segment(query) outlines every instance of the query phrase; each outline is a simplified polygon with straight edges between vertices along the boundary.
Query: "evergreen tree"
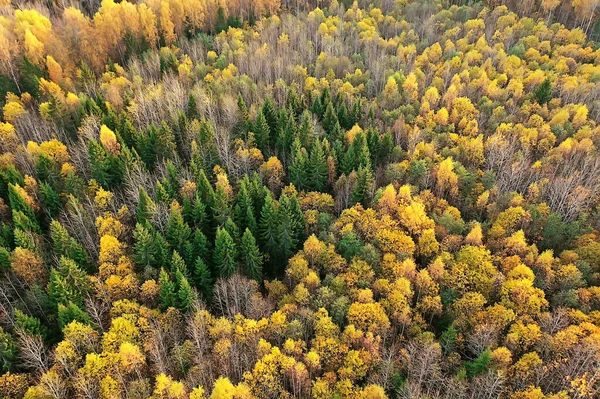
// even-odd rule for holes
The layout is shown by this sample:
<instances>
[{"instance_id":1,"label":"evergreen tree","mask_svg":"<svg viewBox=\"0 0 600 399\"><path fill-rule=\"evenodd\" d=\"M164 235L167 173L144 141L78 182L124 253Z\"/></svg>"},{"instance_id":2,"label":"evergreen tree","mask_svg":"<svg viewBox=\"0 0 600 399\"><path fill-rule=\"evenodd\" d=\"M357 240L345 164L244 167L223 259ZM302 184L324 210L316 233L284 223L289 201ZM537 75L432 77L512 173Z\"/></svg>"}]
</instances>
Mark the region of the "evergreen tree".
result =
<instances>
[{"instance_id":1,"label":"evergreen tree","mask_svg":"<svg viewBox=\"0 0 600 399\"><path fill-rule=\"evenodd\" d=\"M238 93L237 103L239 112L240 114L240 121L245 128L247 129L251 126L249 126L250 121L250 117L248 108L241 94L242 93Z\"/></svg>"},{"instance_id":2,"label":"evergreen tree","mask_svg":"<svg viewBox=\"0 0 600 399\"><path fill-rule=\"evenodd\" d=\"M133 248L134 252L131 257L136 264L142 267L156 267L160 265L159 260L159 250L156 246L155 237L148 228L138 223L135 228L134 233L133 231L134 243Z\"/></svg>"},{"instance_id":3,"label":"evergreen tree","mask_svg":"<svg viewBox=\"0 0 600 399\"><path fill-rule=\"evenodd\" d=\"M327 102L325 113L323 117L323 127L325 131L329 137L335 138L335 127L339 122L337 117L337 113L335 111L332 102Z\"/></svg>"},{"instance_id":4,"label":"evergreen tree","mask_svg":"<svg viewBox=\"0 0 600 399\"><path fill-rule=\"evenodd\" d=\"M371 194L373 183L373 177L372 172L370 168L366 168L361 166L358 170L357 175L357 179L352 191L350 201L351 204L355 204L360 202L364 207L368 207L371 198Z\"/></svg>"},{"instance_id":5,"label":"evergreen tree","mask_svg":"<svg viewBox=\"0 0 600 399\"><path fill-rule=\"evenodd\" d=\"M151 218L156 205L147 193L143 187L140 187L138 204L136 212L138 223L145 224L149 222Z\"/></svg>"},{"instance_id":6,"label":"evergreen tree","mask_svg":"<svg viewBox=\"0 0 600 399\"><path fill-rule=\"evenodd\" d=\"M258 115L254 127L254 134L257 146L264 154L268 154L269 152L270 141L271 133L269 125L265 116L261 110Z\"/></svg>"},{"instance_id":7,"label":"evergreen tree","mask_svg":"<svg viewBox=\"0 0 600 399\"><path fill-rule=\"evenodd\" d=\"M213 199L212 207L212 211L213 225L216 227L222 227L230 216L231 214L231 210L229 204L228 194L227 194L222 186L218 186Z\"/></svg>"},{"instance_id":8,"label":"evergreen tree","mask_svg":"<svg viewBox=\"0 0 600 399\"><path fill-rule=\"evenodd\" d=\"M270 134L269 141L271 145L275 143L280 129L278 114L271 100L267 97L264 102L261 112L263 114L268 125Z\"/></svg>"},{"instance_id":9,"label":"evergreen tree","mask_svg":"<svg viewBox=\"0 0 600 399\"><path fill-rule=\"evenodd\" d=\"M538 104L542 105L547 103L553 98L552 93L552 84L550 79L546 78L538 87L535 91L534 95Z\"/></svg>"},{"instance_id":10,"label":"evergreen tree","mask_svg":"<svg viewBox=\"0 0 600 399\"><path fill-rule=\"evenodd\" d=\"M300 143L298 139L295 139L293 146L294 155L289 168L290 178L290 182L299 190L304 190L310 187L311 182L310 177L311 172L309 168L309 160L306 154L306 150L304 148L300 148Z\"/></svg>"},{"instance_id":11,"label":"evergreen tree","mask_svg":"<svg viewBox=\"0 0 600 399\"><path fill-rule=\"evenodd\" d=\"M172 274L173 273L181 272L185 277L186 276L188 275L188 272L186 264L184 260L179 253L176 250L172 253L170 265Z\"/></svg>"},{"instance_id":12,"label":"evergreen tree","mask_svg":"<svg viewBox=\"0 0 600 399\"><path fill-rule=\"evenodd\" d=\"M328 168L326 155L320 140L316 140L315 144L312 146L309 160L310 184L312 190L321 192L326 190L327 186L327 174Z\"/></svg>"},{"instance_id":13,"label":"evergreen tree","mask_svg":"<svg viewBox=\"0 0 600 399\"><path fill-rule=\"evenodd\" d=\"M63 256L71 259L76 262L77 265L89 271L93 271L93 265L89 261L89 257L87 252L84 248L75 238L71 237L66 229L58 221L54 220L50 224L50 235L53 245L53 251L56 256L59 257Z\"/></svg>"},{"instance_id":14,"label":"evergreen tree","mask_svg":"<svg viewBox=\"0 0 600 399\"><path fill-rule=\"evenodd\" d=\"M176 278L177 292L177 307L184 312L186 312L190 309L192 304L194 300L194 292L192 288L184 274L178 270L175 274Z\"/></svg>"},{"instance_id":15,"label":"evergreen tree","mask_svg":"<svg viewBox=\"0 0 600 399\"><path fill-rule=\"evenodd\" d=\"M42 203L48 215L51 217L58 215L62 208L62 202L58 193L53 189L51 185L45 182L40 182L40 188Z\"/></svg>"},{"instance_id":16,"label":"evergreen tree","mask_svg":"<svg viewBox=\"0 0 600 399\"><path fill-rule=\"evenodd\" d=\"M242 263L242 267L245 275L255 280L260 283L262 278L262 271L263 257L259 250L254 237L250 229L246 228L241 240L240 256Z\"/></svg>"},{"instance_id":17,"label":"evergreen tree","mask_svg":"<svg viewBox=\"0 0 600 399\"><path fill-rule=\"evenodd\" d=\"M212 294L212 279L210 271L208 267L202 258L203 257L198 257L194 265L193 276L194 281L195 285L200 291L206 299L210 298Z\"/></svg>"},{"instance_id":18,"label":"evergreen tree","mask_svg":"<svg viewBox=\"0 0 600 399\"><path fill-rule=\"evenodd\" d=\"M301 117L300 124L298 128L298 132L297 137L300 141L300 147L308 148L311 146L314 134L312 128L312 117L309 111L304 111ZM292 155L295 153L292 151Z\"/></svg>"},{"instance_id":19,"label":"evergreen tree","mask_svg":"<svg viewBox=\"0 0 600 399\"><path fill-rule=\"evenodd\" d=\"M279 219L276 204L269 191L266 197L264 205L262 209L260 220L259 229L262 246L267 253L273 258L279 251L279 239L278 235L279 227Z\"/></svg>"},{"instance_id":20,"label":"evergreen tree","mask_svg":"<svg viewBox=\"0 0 600 399\"><path fill-rule=\"evenodd\" d=\"M223 228L218 227L215 242L215 247L213 255L213 262L219 276L224 278L229 277L235 273L237 266L236 258L237 256L237 249L234 241L228 232Z\"/></svg>"},{"instance_id":21,"label":"evergreen tree","mask_svg":"<svg viewBox=\"0 0 600 399\"><path fill-rule=\"evenodd\" d=\"M104 187L109 188L120 185L122 182L124 171L124 163L119 156L110 154L101 144L92 139L89 141L88 150L90 161L90 166L93 178Z\"/></svg>"},{"instance_id":22,"label":"evergreen tree","mask_svg":"<svg viewBox=\"0 0 600 399\"><path fill-rule=\"evenodd\" d=\"M171 280L167 272L162 268L159 277L160 288L159 295L159 302L160 306L163 311L171 307L175 306L176 302L175 285Z\"/></svg>"},{"instance_id":23,"label":"evergreen tree","mask_svg":"<svg viewBox=\"0 0 600 399\"><path fill-rule=\"evenodd\" d=\"M279 201L278 218L278 228L277 237L279 254L282 267L285 267L285 262L292 256L294 251L298 244L297 229L297 222L295 216L292 211L290 200L287 196L282 195ZM277 275L284 271L282 270L276 270Z\"/></svg>"},{"instance_id":24,"label":"evergreen tree","mask_svg":"<svg viewBox=\"0 0 600 399\"><path fill-rule=\"evenodd\" d=\"M189 226L183 219L181 209L177 203L173 203L171 207L167 229L167 235L166 235L168 243L176 250L183 253L185 243L190 239L192 232Z\"/></svg>"},{"instance_id":25,"label":"evergreen tree","mask_svg":"<svg viewBox=\"0 0 600 399\"><path fill-rule=\"evenodd\" d=\"M89 325L91 322L90 316L77 305L70 301L67 305L63 305L62 303L58 305L58 323L61 330L66 326L72 322L76 321L80 323Z\"/></svg>"}]
</instances>

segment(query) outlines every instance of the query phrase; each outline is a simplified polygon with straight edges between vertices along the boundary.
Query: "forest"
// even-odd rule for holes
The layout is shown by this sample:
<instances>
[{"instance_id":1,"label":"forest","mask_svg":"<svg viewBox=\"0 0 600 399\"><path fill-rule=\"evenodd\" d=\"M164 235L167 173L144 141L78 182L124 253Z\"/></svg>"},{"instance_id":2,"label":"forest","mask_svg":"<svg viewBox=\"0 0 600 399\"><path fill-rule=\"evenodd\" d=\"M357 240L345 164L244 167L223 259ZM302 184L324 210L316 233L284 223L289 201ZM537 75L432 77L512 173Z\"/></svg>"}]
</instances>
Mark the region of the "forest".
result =
<instances>
[{"instance_id":1,"label":"forest","mask_svg":"<svg viewBox=\"0 0 600 399\"><path fill-rule=\"evenodd\" d=\"M0 0L0 399L592 399L600 397L600 46L600 1L596 0L350 0L115 0L47 1Z\"/></svg>"}]
</instances>

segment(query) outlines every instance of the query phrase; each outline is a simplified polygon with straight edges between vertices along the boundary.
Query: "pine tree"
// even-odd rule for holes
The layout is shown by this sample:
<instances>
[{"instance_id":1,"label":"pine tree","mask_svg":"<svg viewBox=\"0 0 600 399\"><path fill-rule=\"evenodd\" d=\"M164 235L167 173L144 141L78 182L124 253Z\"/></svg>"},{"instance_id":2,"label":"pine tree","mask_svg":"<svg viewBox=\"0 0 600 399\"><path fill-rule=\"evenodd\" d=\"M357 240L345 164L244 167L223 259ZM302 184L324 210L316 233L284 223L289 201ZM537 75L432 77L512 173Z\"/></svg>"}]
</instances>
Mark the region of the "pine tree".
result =
<instances>
[{"instance_id":1,"label":"pine tree","mask_svg":"<svg viewBox=\"0 0 600 399\"><path fill-rule=\"evenodd\" d=\"M282 195L279 201L278 220L279 221L277 235L279 260L281 261L280 264L284 267L286 261L292 256L295 249L297 247L298 241L296 234L296 221L292 211L290 201L287 196ZM277 275L284 271L282 270L276 270Z\"/></svg>"},{"instance_id":2,"label":"pine tree","mask_svg":"<svg viewBox=\"0 0 600 399\"><path fill-rule=\"evenodd\" d=\"M223 228L218 227L215 240L215 247L213 255L213 260L216 270L220 277L229 277L235 273L237 266L236 258L237 256L237 249L234 241L228 232Z\"/></svg>"},{"instance_id":3,"label":"pine tree","mask_svg":"<svg viewBox=\"0 0 600 399\"><path fill-rule=\"evenodd\" d=\"M176 278L177 292L177 307L184 312L187 312L190 308L194 300L194 292L185 275L182 272L178 271L175 274Z\"/></svg>"},{"instance_id":4,"label":"pine tree","mask_svg":"<svg viewBox=\"0 0 600 399\"><path fill-rule=\"evenodd\" d=\"M316 140L315 144L312 146L309 161L309 167L310 177L309 182L312 190L321 192L326 190L327 186L327 173L328 169L327 164L327 159L320 140Z\"/></svg>"},{"instance_id":5,"label":"pine tree","mask_svg":"<svg viewBox=\"0 0 600 399\"><path fill-rule=\"evenodd\" d=\"M195 285L200 291L206 299L210 298L212 294L212 279L210 271L208 267L202 258L203 257L198 257L194 265L193 277Z\"/></svg>"},{"instance_id":6,"label":"pine tree","mask_svg":"<svg viewBox=\"0 0 600 399\"><path fill-rule=\"evenodd\" d=\"M236 203L234 211L234 215L235 221L240 230L244 230L249 227L252 231L256 231L256 221L253 210L252 200L249 193L247 179L241 181L239 190L236 199Z\"/></svg>"},{"instance_id":7,"label":"pine tree","mask_svg":"<svg viewBox=\"0 0 600 399\"><path fill-rule=\"evenodd\" d=\"M242 263L242 267L245 275L255 280L260 283L262 278L262 271L263 257L259 250L254 237L250 229L246 228L241 240L240 256Z\"/></svg>"},{"instance_id":8,"label":"pine tree","mask_svg":"<svg viewBox=\"0 0 600 399\"><path fill-rule=\"evenodd\" d=\"M160 306L163 311L169 308L169 307L173 307L176 303L175 284L171 281L169 276L167 272L162 268L159 277L160 288L159 295L159 300Z\"/></svg>"}]
</instances>

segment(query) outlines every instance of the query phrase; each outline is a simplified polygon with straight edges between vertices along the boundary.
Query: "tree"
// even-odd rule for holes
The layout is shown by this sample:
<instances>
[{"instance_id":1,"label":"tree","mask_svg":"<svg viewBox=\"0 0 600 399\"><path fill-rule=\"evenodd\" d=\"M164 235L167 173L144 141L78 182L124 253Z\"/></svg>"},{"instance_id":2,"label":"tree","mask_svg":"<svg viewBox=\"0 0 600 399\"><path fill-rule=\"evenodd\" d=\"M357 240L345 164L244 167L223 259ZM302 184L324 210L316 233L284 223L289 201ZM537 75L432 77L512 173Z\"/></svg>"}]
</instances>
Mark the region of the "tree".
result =
<instances>
[{"instance_id":1,"label":"tree","mask_svg":"<svg viewBox=\"0 0 600 399\"><path fill-rule=\"evenodd\" d=\"M313 190L321 192L327 188L327 171L328 171L326 155L320 140L316 140L313 146L312 145L308 165L308 170L310 174L309 185Z\"/></svg>"},{"instance_id":2,"label":"tree","mask_svg":"<svg viewBox=\"0 0 600 399\"><path fill-rule=\"evenodd\" d=\"M220 277L229 277L234 274L237 268L237 249L234 241L226 229L219 227L217 229L215 241L215 247L213 255L213 262L217 272Z\"/></svg>"},{"instance_id":3,"label":"tree","mask_svg":"<svg viewBox=\"0 0 600 399\"><path fill-rule=\"evenodd\" d=\"M240 252L240 256L242 264L242 269L246 275L260 283L262 276L262 271L263 257L258 247L255 239L251 231L247 227L241 239Z\"/></svg>"},{"instance_id":4,"label":"tree","mask_svg":"<svg viewBox=\"0 0 600 399\"><path fill-rule=\"evenodd\" d=\"M177 292L177 298L176 303L178 308L184 312L187 312L190 308L194 300L194 293L192 288L184 274L180 271L178 269L175 273L176 278Z\"/></svg>"},{"instance_id":5,"label":"tree","mask_svg":"<svg viewBox=\"0 0 600 399\"><path fill-rule=\"evenodd\" d=\"M276 204L270 192L266 196L264 205L263 206L260 219L259 229L262 246L267 253L273 258L279 251L279 239L278 234L280 227L279 217Z\"/></svg>"},{"instance_id":6,"label":"tree","mask_svg":"<svg viewBox=\"0 0 600 399\"><path fill-rule=\"evenodd\" d=\"M552 94L552 84L550 79L546 78L538 87L535 91L534 94L537 102L541 105L548 103L553 97Z\"/></svg>"},{"instance_id":7,"label":"tree","mask_svg":"<svg viewBox=\"0 0 600 399\"><path fill-rule=\"evenodd\" d=\"M167 308L175 306L177 299L175 289L175 284L171 280L167 272L163 269L161 269L159 279L160 287L159 296L159 300L160 306L162 310L166 310Z\"/></svg>"},{"instance_id":8,"label":"tree","mask_svg":"<svg viewBox=\"0 0 600 399\"><path fill-rule=\"evenodd\" d=\"M208 267L202 258L203 257L198 257L194 265L193 274L193 278L195 285L200 291L207 299L211 297L212 285L213 281Z\"/></svg>"}]
</instances>

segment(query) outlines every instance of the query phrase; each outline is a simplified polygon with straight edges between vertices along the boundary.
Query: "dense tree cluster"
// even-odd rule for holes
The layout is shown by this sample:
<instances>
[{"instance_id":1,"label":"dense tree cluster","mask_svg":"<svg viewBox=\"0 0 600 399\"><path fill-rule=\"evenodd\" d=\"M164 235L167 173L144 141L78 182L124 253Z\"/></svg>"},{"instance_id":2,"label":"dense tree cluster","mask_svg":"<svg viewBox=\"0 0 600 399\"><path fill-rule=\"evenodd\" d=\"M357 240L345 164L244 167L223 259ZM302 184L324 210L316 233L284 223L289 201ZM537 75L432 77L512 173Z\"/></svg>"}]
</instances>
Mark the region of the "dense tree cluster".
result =
<instances>
[{"instance_id":1,"label":"dense tree cluster","mask_svg":"<svg viewBox=\"0 0 600 399\"><path fill-rule=\"evenodd\" d=\"M600 52L595 41L596 1L526 1L516 14L510 2L387 1L165 0L82 2L80 9L49 1L46 7L0 1L0 398L49 399L427 398L588 399L600 397Z\"/></svg>"}]
</instances>

